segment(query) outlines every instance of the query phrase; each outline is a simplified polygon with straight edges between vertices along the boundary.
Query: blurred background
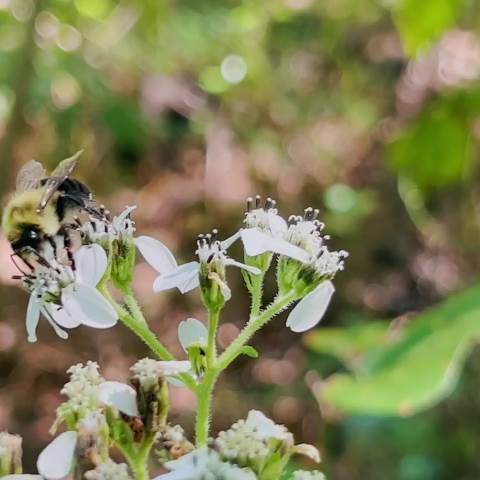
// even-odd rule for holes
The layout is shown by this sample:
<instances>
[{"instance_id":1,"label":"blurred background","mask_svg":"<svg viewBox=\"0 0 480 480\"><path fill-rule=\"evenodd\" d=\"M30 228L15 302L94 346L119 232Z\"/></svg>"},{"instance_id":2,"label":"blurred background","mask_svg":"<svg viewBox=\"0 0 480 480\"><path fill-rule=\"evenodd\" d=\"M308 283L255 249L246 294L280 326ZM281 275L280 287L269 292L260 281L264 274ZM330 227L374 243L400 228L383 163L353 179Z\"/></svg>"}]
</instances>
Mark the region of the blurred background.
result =
<instances>
[{"instance_id":1,"label":"blurred background","mask_svg":"<svg viewBox=\"0 0 480 480\"><path fill-rule=\"evenodd\" d=\"M114 213L134 203L138 231L161 238L184 262L193 259L196 235L217 227L225 238L241 226L246 197L257 193L278 199L282 214L301 213L305 206L319 207L334 248L350 251L346 270L337 277L335 299L315 338L326 332L345 332L371 325L397 330L415 314L474 283L480 262L478 249L480 192L477 154L480 137L480 4L472 0L275 0L207 0L0 0L0 192L5 202L21 164L34 157L50 168L82 147L85 151L76 173ZM313 443L322 448L323 469L331 479L471 480L480 478L480 439L479 352L465 351L447 399L431 401L427 408L401 410L400 415L340 412L316 399L325 377L349 369L337 356L286 329L280 317L252 341L262 358L239 360L221 380L217 390L214 430L224 429L252 408L259 408L294 431L298 441ZM27 296L13 280L7 241L1 236L0 247L0 427L24 435L27 471L34 471L35 457L47 441L69 365L97 358L107 379L125 379L130 365L148 350L121 325L108 331L75 329L64 342L42 321L37 344L27 344L24 321ZM153 294L150 287L156 273L139 260L135 287L154 330L175 353L182 354L176 335L178 323L188 316L205 317L197 294ZM221 347L228 344L245 321L250 303L237 271L228 278L237 293L226 307L220 331ZM174 388L172 419L191 431L195 405L189 392ZM354 335L341 347L348 350L360 336ZM266 298L273 296L274 281L267 287ZM428 354L417 367L430 365Z\"/></svg>"}]
</instances>

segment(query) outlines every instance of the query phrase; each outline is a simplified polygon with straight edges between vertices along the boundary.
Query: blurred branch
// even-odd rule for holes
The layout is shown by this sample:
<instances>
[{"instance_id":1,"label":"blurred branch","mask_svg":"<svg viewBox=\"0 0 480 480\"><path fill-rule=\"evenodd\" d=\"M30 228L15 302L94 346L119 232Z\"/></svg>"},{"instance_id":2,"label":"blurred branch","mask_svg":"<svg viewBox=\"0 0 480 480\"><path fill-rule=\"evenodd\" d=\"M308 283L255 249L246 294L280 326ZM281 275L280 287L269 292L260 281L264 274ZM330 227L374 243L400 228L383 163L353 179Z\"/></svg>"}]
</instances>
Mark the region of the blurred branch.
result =
<instances>
[{"instance_id":1,"label":"blurred branch","mask_svg":"<svg viewBox=\"0 0 480 480\"><path fill-rule=\"evenodd\" d=\"M0 177L0 194L3 196L11 182L13 159L13 152L16 141L21 137L25 127L25 123L23 113L28 100L28 96L31 79L33 75L33 60L35 55L36 47L34 36L35 26L35 20L44 2L43 0L35 0L33 10L30 18L25 27L25 38L18 52L17 60L17 64L11 79L11 85L15 93L15 100L2 143L0 145L0 157L2 160L2 174Z\"/></svg>"}]
</instances>

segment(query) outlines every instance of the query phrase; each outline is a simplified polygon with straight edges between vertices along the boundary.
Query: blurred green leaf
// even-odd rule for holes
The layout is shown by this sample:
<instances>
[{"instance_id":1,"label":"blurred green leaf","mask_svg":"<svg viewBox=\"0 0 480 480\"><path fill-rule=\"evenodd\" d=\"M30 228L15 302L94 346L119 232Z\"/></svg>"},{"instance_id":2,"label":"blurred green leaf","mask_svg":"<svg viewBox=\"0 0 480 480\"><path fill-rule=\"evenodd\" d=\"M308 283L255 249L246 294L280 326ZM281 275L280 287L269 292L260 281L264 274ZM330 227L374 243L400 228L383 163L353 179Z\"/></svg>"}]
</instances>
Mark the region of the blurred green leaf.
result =
<instances>
[{"instance_id":1,"label":"blurred green leaf","mask_svg":"<svg viewBox=\"0 0 480 480\"><path fill-rule=\"evenodd\" d=\"M394 21L401 35L405 51L410 56L414 56L426 49L431 43L439 38L444 31L453 26L461 9L465 4L465 0L400 0L395 3L392 14Z\"/></svg>"},{"instance_id":2,"label":"blurred green leaf","mask_svg":"<svg viewBox=\"0 0 480 480\"><path fill-rule=\"evenodd\" d=\"M324 328L313 331L305 336L305 343L315 352L332 355L354 370L361 368L368 353L377 348L388 341L387 337L388 323L382 322L370 322L343 328Z\"/></svg>"},{"instance_id":3,"label":"blurred green leaf","mask_svg":"<svg viewBox=\"0 0 480 480\"><path fill-rule=\"evenodd\" d=\"M378 350L374 361L365 369L363 374L355 376L344 374L331 376L321 390L321 401L332 405L340 411L357 414L408 416L432 406L450 394L455 386L463 365L464 360L480 337L480 285L452 297L428 312L419 316L408 325L402 338L396 343L382 347Z\"/></svg>"},{"instance_id":4,"label":"blurred green leaf","mask_svg":"<svg viewBox=\"0 0 480 480\"><path fill-rule=\"evenodd\" d=\"M426 110L391 144L387 150L387 155L390 163L397 172L411 179L422 189L426 190L444 187L461 181L471 169L473 161L473 152L470 131L470 121L466 111L458 111L459 103L456 99L442 99L431 108Z\"/></svg>"}]
</instances>

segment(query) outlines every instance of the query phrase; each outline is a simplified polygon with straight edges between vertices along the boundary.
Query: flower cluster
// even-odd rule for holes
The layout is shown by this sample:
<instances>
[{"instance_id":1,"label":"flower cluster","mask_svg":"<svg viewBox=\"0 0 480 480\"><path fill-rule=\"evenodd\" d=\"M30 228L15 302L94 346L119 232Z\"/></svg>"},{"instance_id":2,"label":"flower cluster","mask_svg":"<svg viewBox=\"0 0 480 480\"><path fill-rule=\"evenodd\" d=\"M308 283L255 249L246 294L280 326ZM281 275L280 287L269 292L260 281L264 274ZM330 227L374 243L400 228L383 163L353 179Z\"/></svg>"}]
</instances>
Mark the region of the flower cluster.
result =
<instances>
[{"instance_id":1,"label":"flower cluster","mask_svg":"<svg viewBox=\"0 0 480 480\"><path fill-rule=\"evenodd\" d=\"M38 475L21 475L21 439L7 434L0 435L0 473L12 479L37 479L56 480L70 476L90 480L149 480L149 455L153 450L166 471L154 480L269 480L283 477L292 455L302 454L317 462L321 459L318 451L313 445L295 444L293 435L282 425L278 425L259 411L254 410L213 439L209 435L212 393L219 375L240 355L259 356L248 343L254 334L281 312L293 305L286 323L292 331L302 332L316 326L325 313L334 292L333 279L344 267L347 252L330 250L318 210L307 208L301 216L281 217L273 199L262 200L258 197L248 200L243 226L222 241L217 230L197 237L194 260L179 263L168 247L158 240L144 235L137 236L132 214L136 207L131 206L112 218L103 206L89 210L86 221L76 220L80 246L74 251L71 242L59 235L37 253L34 262L26 262L30 269L19 277L30 295L26 321L29 341L35 341L40 315L44 316L61 338L68 338L67 330L83 325L95 328L110 328L120 319L154 352L157 358L142 358L131 367L128 383L103 379L96 363L79 364L68 369L70 379L61 392L68 398L57 408L57 419L51 430L54 434L60 425L67 427L39 455L37 463ZM206 314L206 322L189 317L178 324L178 339L187 359L177 360L152 332L133 293L132 284L137 251L158 274L152 286L155 293L175 288L183 294L198 289ZM219 352L217 338L222 310L233 294L227 277L231 266L239 268L251 298L250 314L237 338ZM182 426L169 424L170 399L169 384L190 389L196 397L195 444L187 438ZM263 296L264 279L275 262L277 293L268 303ZM296 471L291 480L323 480L321 472ZM237 241L244 249L242 262L233 258L229 248ZM112 446L124 455L125 464L115 463L110 456ZM115 296L108 289L116 286Z\"/></svg>"}]
</instances>

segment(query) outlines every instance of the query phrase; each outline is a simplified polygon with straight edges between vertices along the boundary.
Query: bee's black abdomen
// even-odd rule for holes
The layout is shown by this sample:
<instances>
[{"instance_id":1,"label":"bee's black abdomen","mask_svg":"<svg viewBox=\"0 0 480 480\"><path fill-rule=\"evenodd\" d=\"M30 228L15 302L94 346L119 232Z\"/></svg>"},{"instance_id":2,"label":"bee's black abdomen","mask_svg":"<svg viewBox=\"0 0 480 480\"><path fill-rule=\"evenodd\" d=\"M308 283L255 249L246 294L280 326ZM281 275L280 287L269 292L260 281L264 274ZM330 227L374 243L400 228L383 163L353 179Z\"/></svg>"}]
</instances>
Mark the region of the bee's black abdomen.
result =
<instances>
[{"instance_id":1,"label":"bee's black abdomen","mask_svg":"<svg viewBox=\"0 0 480 480\"><path fill-rule=\"evenodd\" d=\"M90 198L90 191L86 185L79 181L72 178L68 178L59 186L58 191L65 194L74 196L78 196L83 197L87 199Z\"/></svg>"},{"instance_id":2,"label":"bee's black abdomen","mask_svg":"<svg viewBox=\"0 0 480 480\"><path fill-rule=\"evenodd\" d=\"M86 208L91 198L91 193L87 186L75 179L67 178L58 188L59 195L56 205L56 212L61 222L69 210L77 208Z\"/></svg>"}]
</instances>

